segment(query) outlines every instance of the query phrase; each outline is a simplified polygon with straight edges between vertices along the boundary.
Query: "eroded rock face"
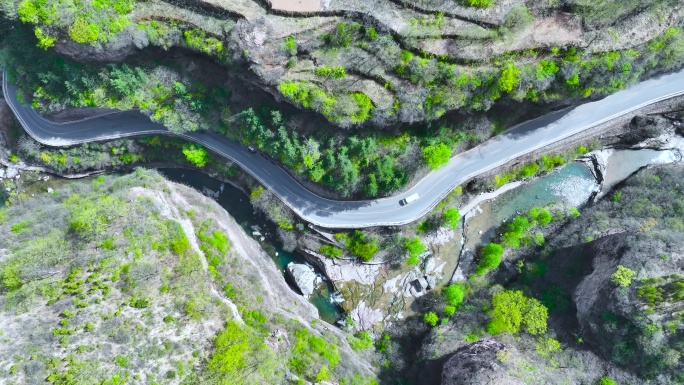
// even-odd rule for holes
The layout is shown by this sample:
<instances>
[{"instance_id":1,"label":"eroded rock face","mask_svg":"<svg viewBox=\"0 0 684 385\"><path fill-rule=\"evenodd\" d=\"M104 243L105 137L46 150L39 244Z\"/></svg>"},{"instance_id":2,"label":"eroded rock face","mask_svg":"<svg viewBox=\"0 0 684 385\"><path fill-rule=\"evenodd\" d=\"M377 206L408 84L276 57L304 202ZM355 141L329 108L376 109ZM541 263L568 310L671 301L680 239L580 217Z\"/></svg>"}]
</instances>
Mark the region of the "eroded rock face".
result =
<instances>
[{"instance_id":1,"label":"eroded rock face","mask_svg":"<svg viewBox=\"0 0 684 385\"><path fill-rule=\"evenodd\" d=\"M507 350L504 344L494 340L481 340L465 346L455 352L446 362L443 367L441 385L482 385L486 384L509 385L513 385L524 384L519 379L511 377L507 374L505 368L501 365L497 355Z\"/></svg>"},{"instance_id":2,"label":"eroded rock face","mask_svg":"<svg viewBox=\"0 0 684 385\"><path fill-rule=\"evenodd\" d=\"M308 299L315 290L316 285L320 282L320 278L316 274L314 270L310 266L303 264L297 264L292 262L287 265L287 272L291 278L292 278L304 297Z\"/></svg>"},{"instance_id":3,"label":"eroded rock face","mask_svg":"<svg viewBox=\"0 0 684 385\"><path fill-rule=\"evenodd\" d=\"M665 132L665 130L672 126L672 123L667 119L661 116L651 115L639 115L634 118L630 124L630 131L621 138L625 144L636 144L647 139L655 138Z\"/></svg>"}]
</instances>

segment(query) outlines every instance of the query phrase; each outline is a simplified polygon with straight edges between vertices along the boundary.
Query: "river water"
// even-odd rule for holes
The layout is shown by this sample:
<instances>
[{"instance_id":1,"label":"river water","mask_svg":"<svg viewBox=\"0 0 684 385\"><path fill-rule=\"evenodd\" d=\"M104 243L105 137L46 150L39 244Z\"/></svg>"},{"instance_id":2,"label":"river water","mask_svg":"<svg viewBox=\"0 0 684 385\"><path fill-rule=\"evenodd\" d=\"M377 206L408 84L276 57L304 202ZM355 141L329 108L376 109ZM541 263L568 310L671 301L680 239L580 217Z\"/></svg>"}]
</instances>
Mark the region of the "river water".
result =
<instances>
[{"instance_id":1,"label":"river water","mask_svg":"<svg viewBox=\"0 0 684 385\"><path fill-rule=\"evenodd\" d=\"M282 249L282 245L277 239L276 226L263 215L255 210L246 194L229 184L225 184L201 172L182 169L165 168L158 170L169 180L189 186L201 191L205 188L215 191L220 191L223 184L223 190L216 200L242 227L249 234L253 234L253 226L259 226L259 232L265 236L265 240L261 241L259 236L253 236L267 254L272 258L278 269L282 272L285 278L284 271L288 263L306 263L305 258L296 252L287 252ZM320 318L329 323L333 324L342 317L340 310L332 298L329 285L320 285L316 292L312 294L309 300L318 310Z\"/></svg>"},{"instance_id":2,"label":"river water","mask_svg":"<svg viewBox=\"0 0 684 385\"><path fill-rule=\"evenodd\" d=\"M509 221L519 213L528 212L531 208L555 204L565 208L574 207L578 208L585 204L600 188L587 164L582 162L572 162L562 168L505 192L493 199L484 201L465 214L467 226L465 248L472 250L477 246L488 242L496 235L495 231L505 221ZM606 157L606 167L601 194L607 194L616 185L643 167L649 165L673 163L679 159L672 150L655 150L651 149L629 150L608 149L599 151Z\"/></svg>"}]
</instances>

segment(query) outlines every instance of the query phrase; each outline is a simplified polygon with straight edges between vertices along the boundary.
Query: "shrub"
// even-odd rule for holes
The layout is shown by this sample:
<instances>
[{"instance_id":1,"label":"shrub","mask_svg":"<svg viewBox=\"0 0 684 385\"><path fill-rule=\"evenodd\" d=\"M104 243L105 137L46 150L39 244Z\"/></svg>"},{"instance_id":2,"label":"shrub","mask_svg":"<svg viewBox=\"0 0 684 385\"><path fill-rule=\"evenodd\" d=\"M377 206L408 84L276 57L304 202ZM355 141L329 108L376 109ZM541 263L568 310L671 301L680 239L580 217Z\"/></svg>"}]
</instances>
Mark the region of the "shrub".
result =
<instances>
[{"instance_id":1,"label":"shrub","mask_svg":"<svg viewBox=\"0 0 684 385\"><path fill-rule=\"evenodd\" d=\"M424 315L423 320L429 325L433 327L437 325L439 318L435 312L429 312Z\"/></svg>"},{"instance_id":2,"label":"shrub","mask_svg":"<svg viewBox=\"0 0 684 385\"><path fill-rule=\"evenodd\" d=\"M376 238L367 236L366 234L358 230L356 230L353 234L346 239L346 246L350 253L360 258L368 263L379 250Z\"/></svg>"},{"instance_id":3,"label":"shrub","mask_svg":"<svg viewBox=\"0 0 684 385\"><path fill-rule=\"evenodd\" d=\"M450 159L452 154L452 150L448 146L443 143L439 143L439 144L427 146L422 149L422 152L425 163L429 166L431 170L435 170L442 166L447 164Z\"/></svg>"},{"instance_id":4,"label":"shrub","mask_svg":"<svg viewBox=\"0 0 684 385\"><path fill-rule=\"evenodd\" d=\"M374 346L371 337L367 331L363 331L358 333L353 336L348 336L348 340L351 346L354 351L358 351L370 348Z\"/></svg>"},{"instance_id":5,"label":"shrub","mask_svg":"<svg viewBox=\"0 0 684 385\"><path fill-rule=\"evenodd\" d=\"M344 252L340 249L334 246L330 245L323 245L319 248L319 252L329 257L334 258L338 258L342 256Z\"/></svg>"},{"instance_id":6,"label":"shrub","mask_svg":"<svg viewBox=\"0 0 684 385\"><path fill-rule=\"evenodd\" d=\"M617 382L614 380L608 377L602 377L599 382L599 385L617 385Z\"/></svg>"},{"instance_id":7,"label":"shrub","mask_svg":"<svg viewBox=\"0 0 684 385\"><path fill-rule=\"evenodd\" d=\"M442 215L444 223L450 228L455 230L459 227L461 217L458 209L454 208L449 208L444 211Z\"/></svg>"},{"instance_id":8,"label":"shrub","mask_svg":"<svg viewBox=\"0 0 684 385\"><path fill-rule=\"evenodd\" d=\"M482 275L489 271L498 267L500 263L501 257L503 254L504 249L502 245L494 243L490 243L481 249L481 258L480 262L477 267L477 274Z\"/></svg>"},{"instance_id":9,"label":"shrub","mask_svg":"<svg viewBox=\"0 0 684 385\"><path fill-rule=\"evenodd\" d=\"M335 67L322 66L317 68L316 68L315 72L317 76L335 79L340 79L346 77L346 72L345 68L341 66Z\"/></svg>"},{"instance_id":10,"label":"shrub","mask_svg":"<svg viewBox=\"0 0 684 385\"><path fill-rule=\"evenodd\" d=\"M186 156L186 158L188 161L197 167L201 167L205 166L208 161L208 152L204 148L199 145L187 143L183 147L182 153Z\"/></svg>"},{"instance_id":11,"label":"shrub","mask_svg":"<svg viewBox=\"0 0 684 385\"><path fill-rule=\"evenodd\" d=\"M618 286L623 287L627 287L631 285L632 279L636 273L636 272L628 268L618 264L616 272L611 275L611 282Z\"/></svg>"},{"instance_id":12,"label":"shrub","mask_svg":"<svg viewBox=\"0 0 684 385\"><path fill-rule=\"evenodd\" d=\"M550 212L547 208L539 207L533 207L529 212L529 216L541 226L545 226L549 224L552 220L552 216Z\"/></svg>"},{"instance_id":13,"label":"shrub","mask_svg":"<svg viewBox=\"0 0 684 385\"><path fill-rule=\"evenodd\" d=\"M455 306L450 305L446 305L444 308L444 313L446 317L451 317L456 311L457 310Z\"/></svg>"},{"instance_id":14,"label":"shrub","mask_svg":"<svg viewBox=\"0 0 684 385\"><path fill-rule=\"evenodd\" d=\"M537 335L545 333L547 328L548 309L536 299L525 297L521 291L504 290L504 291L494 294L492 301L492 306L491 319L487 327L489 334L496 335L505 332L512 334L518 334L522 327L529 334Z\"/></svg>"},{"instance_id":15,"label":"shrub","mask_svg":"<svg viewBox=\"0 0 684 385\"><path fill-rule=\"evenodd\" d=\"M404 247L409 253L409 257L416 257L416 258L426 252L428 249L426 245L422 243L421 239L419 237L415 237L410 239L406 239L404 243Z\"/></svg>"},{"instance_id":16,"label":"shrub","mask_svg":"<svg viewBox=\"0 0 684 385\"><path fill-rule=\"evenodd\" d=\"M493 0L462 0L463 4L467 6L482 8L486 8L490 7L493 3Z\"/></svg>"},{"instance_id":17,"label":"shrub","mask_svg":"<svg viewBox=\"0 0 684 385\"><path fill-rule=\"evenodd\" d=\"M443 292L444 297L449 304L450 305L456 308L463 302L466 293L466 289L463 285L457 284L452 284L444 287Z\"/></svg>"},{"instance_id":18,"label":"shrub","mask_svg":"<svg viewBox=\"0 0 684 385\"><path fill-rule=\"evenodd\" d=\"M519 85L520 81L520 76L521 72L513 63L509 63L502 71L498 80L498 85L499 91L504 92L510 93Z\"/></svg>"}]
</instances>

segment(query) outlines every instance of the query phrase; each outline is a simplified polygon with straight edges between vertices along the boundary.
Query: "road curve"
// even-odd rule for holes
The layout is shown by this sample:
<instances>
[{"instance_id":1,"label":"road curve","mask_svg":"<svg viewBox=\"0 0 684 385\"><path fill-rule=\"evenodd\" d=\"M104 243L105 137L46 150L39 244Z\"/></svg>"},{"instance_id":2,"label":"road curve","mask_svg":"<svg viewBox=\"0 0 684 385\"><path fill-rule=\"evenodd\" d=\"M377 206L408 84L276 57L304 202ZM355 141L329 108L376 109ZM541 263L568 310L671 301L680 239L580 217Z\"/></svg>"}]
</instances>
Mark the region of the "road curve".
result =
<instances>
[{"instance_id":1,"label":"road curve","mask_svg":"<svg viewBox=\"0 0 684 385\"><path fill-rule=\"evenodd\" d=\"M3 75L3 90L6 100L27 133L40 143L50 146L64 146L143 135L168 135L180 137L198 143L236 163L274 193L304 220L319 226L329 228L360 228L384 225L400 225L410 223L424 216L455 187L478 175L514 159L620 116L656 102L684 94L684 70L678 72L645 81L598 101L584 104L573 109L552 113L516 126L476 147L453 157L446 166L431 172L405 192L391 197L368 201L335 201L318 196L305 188L281 168L260 155L251 153L242 145L215 133L196 133L177 134L169 131L163 126L152 122L138 111L124 111L65 124L58 124L47 121L31 108L18 102L16 87L8 83ZM402 207L398 201L412 194L419 194L421 199Z\"/></svg>"}]
</instances>

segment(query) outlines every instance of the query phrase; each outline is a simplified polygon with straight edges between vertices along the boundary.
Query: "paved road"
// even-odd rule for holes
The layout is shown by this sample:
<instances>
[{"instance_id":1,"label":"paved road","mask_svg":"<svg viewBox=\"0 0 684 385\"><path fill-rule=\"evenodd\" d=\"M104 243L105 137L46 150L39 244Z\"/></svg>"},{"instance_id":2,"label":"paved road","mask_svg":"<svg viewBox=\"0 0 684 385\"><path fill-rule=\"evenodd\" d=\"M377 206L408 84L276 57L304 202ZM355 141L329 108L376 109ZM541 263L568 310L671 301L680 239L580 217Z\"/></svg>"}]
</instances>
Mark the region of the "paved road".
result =
<instances>
[{"instance_id":1,"label":"paved road","mask_svg":"<svg viewBox=\"0 0 684 385\"><path fill-rule=\"evenodd\" d=\"M31 108L17 102L17 89L3 80L3 88L6 100L26 131L37 141L50 146L64 146L148 134L176 135L201 144L235 162L278 196L304 220L323 227L332 228L360 228L378 225L399 225L413 222L427 213L455 187L478 175L516 158L634 110L665 99L684 94L684 70L648 80L598 101L585 104L570 110L552 113L519 125L471 150L453 157L447 165L430 173L407 191L392 197L368 201L356 201L350 202L329 200L318 196L306 189L282 169L260 155L249 153L244 146L214 133L173 134L161 125L152 122L138 111L121 112L66 124L57 124L47 121ZM404 207L399 204L400 200L414 193L419 194L420 199Z\"/></svg>"}]
</instances>

